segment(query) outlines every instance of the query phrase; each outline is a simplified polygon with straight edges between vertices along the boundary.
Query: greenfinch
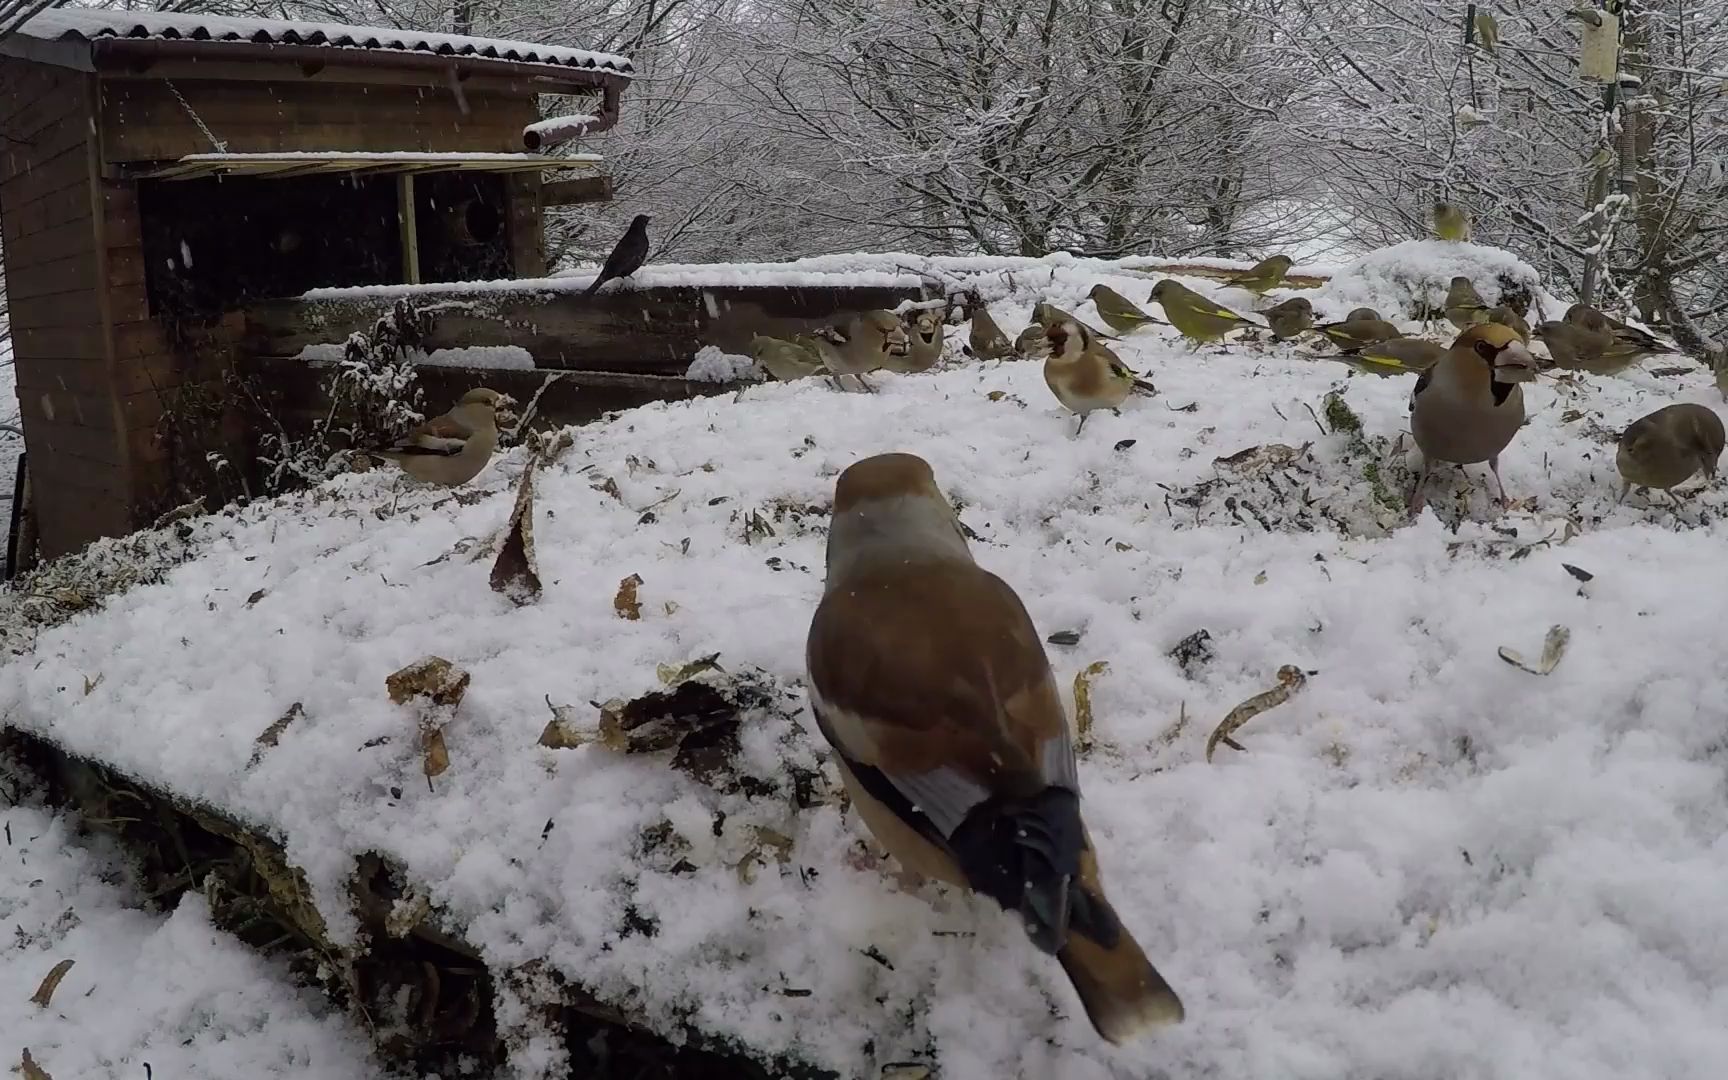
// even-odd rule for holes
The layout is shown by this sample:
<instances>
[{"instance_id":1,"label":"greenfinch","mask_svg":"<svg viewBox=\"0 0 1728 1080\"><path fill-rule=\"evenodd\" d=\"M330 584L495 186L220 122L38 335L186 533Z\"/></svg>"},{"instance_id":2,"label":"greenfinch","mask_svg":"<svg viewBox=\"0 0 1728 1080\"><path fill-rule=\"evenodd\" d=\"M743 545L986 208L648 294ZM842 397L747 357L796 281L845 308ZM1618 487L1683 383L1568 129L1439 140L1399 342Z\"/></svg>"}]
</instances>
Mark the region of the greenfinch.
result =
<instances>
[{"instance_id":1,"label":"greenfinch","mask_svg":"<svg viewBox=\"0 0 1728 1080\"><path fill-rule=\"evenodd\" d=\"M821 356L813 341L802 336L790 341L763 335L754 335L750 343L750 352L760 366L776 381L791 381L821 373L824 369Z\"/></svg>"},{"instance_id":2,"label":"greenfinch","mask_svg":"<svg viewBox=\"0 0 1728 1080\"><path fill-rule=\"evenodd\" d=\"M1520 340L1528 345L1531 335L1531 328L1525 319L1506 305L1499 305L1486 311L1486 320L1508 326L1518 333Z\"/></svg>"},{"instance_id":3,"label":"greenfinch","mask_svg":"<svg viewBox=\"0 0 1728 1080\"><path fill-rule=\"evenodd\" d=\"M1446 319L1457 329L1462 331L1476 324L1487 320L1487 307L1468 277L1460 275L1451 279L1443 308Z\"/></svg>"},{"instance_id":4,"label":"greenfinch","mask_svg":"<svg viewBox=\"0 0 1728 1080\"><path fill-rule=\"evenodd\" d=\"M1623 482L1620 502L1634 485L1668 491L1673 499L1672 489L1701 472L1713 480L1728 437L1722 419L1714 410L1698 404L1682 403L1660 408L1630 424L1619 439L1616 463Z\"/></svg>"},{"instance_id":5,"label":"greenfinch","mask_svg":"<svg viewBox=\"0 0 1728 1080\"><path fill-rule=\"evenodd\" d=\"M1281 285L1294 262L1290 256L1279 254L1264 259L1248 270L1227 279L1228 284L1245 289L1257 295L1261 295Z\"/></svg>"},{"instance_id":6,"label":"greenfinch","mask_svg":"<svg viewBox=\"0 0 1728 1080\"><path fill-rule=\"evenodd\" d=\"M1344 322L1367 321L1382 321L1382 315L1374 307L1358 307L1350 311L1345 317Z\"/></svg>"},{"instance_id":7,"label":"greenfinch","mask_svg":"<svg viewBox=\"0 0 1728 1080\"><path fill-rule=\"evenodd\" d=\"M1432 209L1433 228L1437 236L1444 240L1456 242L1469 241L1471 233L1471 219L1468 211L1454 203L1442 199L1434 202Z\"/></svg>"},{"instance_id":8,"label":"greenfinch","mask_svg":"<svg viewBox=\"0 0 1728 1080\"><path fill-rule=\"evenodd\" d=\"M1313 309L1310 301L1301 297L1293 297L1265 310L1262 314L1266 319L1275 339L1280 341L1292 339L1313 327Z\"/></svg>"},{"instance_id":9,"label":"greenfinch","mask_svg":"<svg viewBox=\"0 0 1728 1080\"><path fill-rule=\"evenodd\" d=\"M1446 351L1445 347L1425 339L1409 337L1396 337L1370 344L1361 349L1357 355L1383 368L1381 374L1419 373L1432 367Z\"/></svg>"},{"instance_id":10,"label":"greenfinch","mask_svg":"<svg viewBox=\"0 0 1728 1080\"><path fill-rule=\"evenodd\" d=\"M1014 353L1014 347L990 314L988 308L980 303L972 309L968 344L974 357L987 360L1002 359Z\"/></svg>"},{"instance_id":11,"label":"greenfinch","mask_svg":"<svg viewBox=\"0 0 1728 1080\"><path fill-rule=\"evenodd\" d=\"M1206 342L1223 339L1229 332L1242 327L1255 327L1260 325L1202 296L1172 279L1166 278L1155 285L1150 296L1151 301L1159 303L1172 324L1197 347Z\"/></svg>"},{"instance_id":12,"label":"greenfinch","mask_svg":"<svg viewBox=\"0 0 1728 1080\"><path fill-rule=\"evenodd\" d=\"M1087 297L1096 304L1099 315L1110 328L1121 334L1126 334L1148 325L1168 325L1149 315L1121 294L1100 283L1092 288Z\"/></svg>"},{"instance_id":13,"label":"greenfinch","mask_svg":"<svg viewBox=\"0 0 1728 1080\"><path fill-rule=\"evenodd\" d=\"M1357 352L1369 345L1401 336L1399 329L1393 324L1381 319L1357 319L1321 325L1316 328L1344 352Z\"/></svg>"}]
</instances>

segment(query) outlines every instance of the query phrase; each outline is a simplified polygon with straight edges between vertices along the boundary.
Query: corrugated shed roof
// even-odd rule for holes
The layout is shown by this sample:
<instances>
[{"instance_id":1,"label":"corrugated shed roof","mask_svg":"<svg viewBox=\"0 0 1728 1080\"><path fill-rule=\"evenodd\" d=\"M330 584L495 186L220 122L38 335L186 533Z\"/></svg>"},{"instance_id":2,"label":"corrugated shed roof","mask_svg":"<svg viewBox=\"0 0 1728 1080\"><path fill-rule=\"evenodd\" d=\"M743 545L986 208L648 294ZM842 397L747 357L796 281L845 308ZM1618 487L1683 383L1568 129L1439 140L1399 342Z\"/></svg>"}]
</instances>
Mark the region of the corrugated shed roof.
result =
<instances>
[{"instance_id":1,"label":"corrugated shed roof","mask_svg":"<svg viewBox=\"0 0 1728 1080\"><path fill-rule=\"evenodd\" d=\"M82 8L63 8L39 13L23 25L16 33L46 41L98 41L104 38L227 42L401 51L535 63L632 75L634 70L629 58L586 50L474 37L308 22Z\"/></svg>"}]
</instances>

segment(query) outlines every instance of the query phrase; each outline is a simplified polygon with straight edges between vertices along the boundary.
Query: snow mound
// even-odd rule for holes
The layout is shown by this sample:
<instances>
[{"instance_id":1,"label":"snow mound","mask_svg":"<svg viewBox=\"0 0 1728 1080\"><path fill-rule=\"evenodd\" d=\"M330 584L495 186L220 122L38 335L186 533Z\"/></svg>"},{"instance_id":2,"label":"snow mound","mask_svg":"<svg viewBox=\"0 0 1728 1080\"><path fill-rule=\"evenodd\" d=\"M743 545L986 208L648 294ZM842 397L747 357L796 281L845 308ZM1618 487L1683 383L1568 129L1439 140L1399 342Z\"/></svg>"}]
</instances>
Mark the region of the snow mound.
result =
<instances>
[{"instance_id":1,"label":"snow mound","mask_svg":"<svg viewBox=\"0 0 1728 1080\"><path fill-rule=\"evenodd\" d=\"M646 406L572 433L575 445L536 474L540 602L520 608L488 588L489 553L509 514L523 451L502 455L461 498L364 473L225 520L184 564L38 636L33 654L0 667L0 710L16 725L279 835L327 913L344 911L348 870L365 851L390 857L499 972L538 962L674 1037L692 1030L855 1077L916 1060L951 1078L1213 1075L1620 1078L1629 1059L1668 1079L1713 1078L1728 1050L1720 972L1728 968L1723 768L1726 630L1710 598L1728 591L1721 488L1693 497L1678 515L1636 495L1617 507L1611 432L1663 403L1715 400L1705 376L1594 380L1575 398L1533 385L1530 423L1501 462L1508 490L1536 509L1492 518L1480 473L1437 472L1430 502L1442 514L1396 530L1408 381L1362 376L1288 345L1199 351L1154 328L1114 346L1162 390L1073 431L1033 363L972 364L925 376L880 375L878 395L836 393L821 380L748 386L734 396ZM826 510L840 468L888 449L921 453L960 506L980 562L1016 587L1041 631L1063 686L1095 660L1093 747L1080 762L1086 813L1115 906L1188 1005L1187 1024L1122 1050L1096 1039L1055 962L1034 952L1011 916L936 887L907 887L868 862L862 826L834 797L837 782L801 701L803 638L821 588ZM656 689L657 668L715 654L728 673L758 672L767 704L746 716L722 776L592 742L560 751L537 745L552 704L591 731L596 703ZM386 698L385 676L429 653L456 661L474 681L444 733L451 765L427 790L413 714ZM1205 761L1206 734L1235 704L1268 688L1284 663L1315 672L1304 691L1237 734L1248 750ZM1571 650L1546 678L1502 662L1499 645L1533 656L1551 624L1571 629ZM303 713L253 765L257 737L298 701ZM994 308L1004 328L1023 326L1033 295ZM1058 296L1079 296L1095 275L1077 270L1055 279ZM620 582L635 575L635 619L620 617Z\"/></svg>"},{"instance_id":2,"label":"snow mound","mask_svg":"<svg viewBox=\"0 0 1728 1080\"><path fill-rule=\"evenodd\" d=\"M28 782L0 756L0 784L9 794L0 816L7 842L0 849L0 908L7 930L7 948L0 951L0 1023L8 1067L18 1061L24 1048L49 1076L82 1080L132 1080L149 1075L187 1080L219 1080L316 1077L320 1080L363 1080L381 1075L361 1030L336 1016L316 993L296 988L288 972L215 927L206 900L193 889L167 915L141 910L128 862L113 847L82 834L75 819L45 811L34 797L17 798ZM45 1009L30 1000L51 970L66 959L72 961Z\"/></svg>"},{"instance_id":3,"label":"snow mound","mask_svg":"<svg viewBox=\"0 0 1728 1080\"><path fill-rule=\"evenodd\" d=\"M1468 277L1486 304L1493 306L1504 301L1518 310L1520 301L1528 305L1540 295L1548 301L1541 306L1553 312L1547 318L1559 318L1556 302L1540 293L1541 283L1537 270L1505 250L1481 245L1427 239L1407 241L1371 252L1338 269L1324 286L1308 294L1317 306L1338 317L1356 306L1371 306L1393 321L1418 319L1442 306L1452 277Z\"/></svg>"},{"instance_id":4,"label":"snow mound","mask_svg":"<svg viewBox=\"0 0 1728 1080\"><path fill-rule=\"evenodd\" d=\"M701 347L683 376L690 382L728 383L757 377L755 362L752 357L728 353L712 345Z\"/></svg>"}]
</instances>

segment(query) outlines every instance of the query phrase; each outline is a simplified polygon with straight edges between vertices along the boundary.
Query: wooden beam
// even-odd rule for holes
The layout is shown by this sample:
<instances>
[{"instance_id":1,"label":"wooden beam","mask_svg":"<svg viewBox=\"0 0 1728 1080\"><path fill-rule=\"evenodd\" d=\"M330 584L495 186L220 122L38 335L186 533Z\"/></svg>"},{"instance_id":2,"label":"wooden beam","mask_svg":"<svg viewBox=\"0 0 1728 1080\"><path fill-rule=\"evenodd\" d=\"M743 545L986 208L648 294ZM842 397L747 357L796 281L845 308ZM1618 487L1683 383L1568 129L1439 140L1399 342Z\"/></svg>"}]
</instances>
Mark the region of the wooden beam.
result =
<instances>
[{"instance_id":1,"label":"wooden beam","mask_svg":"<svg viewBox=\"0 0 1728 1080\"><path fill-rule=\"evenodd\" d=\"M397 176L398 205L403 273L403 282L410 284L421 283L414 182L413 172L404 172Z\"/></svg>"},{"instance_id":2,"label":"wooden beam","mask_svg":"<svg viewBox=\"0 0 1728 1080\"><path fill-rule=\"evenodd\" d=\"M597 202L611 201L614 194L612 179L608 174L548 182L541 186L541 206L561 206Z\"/></svg>"}]
</instances>

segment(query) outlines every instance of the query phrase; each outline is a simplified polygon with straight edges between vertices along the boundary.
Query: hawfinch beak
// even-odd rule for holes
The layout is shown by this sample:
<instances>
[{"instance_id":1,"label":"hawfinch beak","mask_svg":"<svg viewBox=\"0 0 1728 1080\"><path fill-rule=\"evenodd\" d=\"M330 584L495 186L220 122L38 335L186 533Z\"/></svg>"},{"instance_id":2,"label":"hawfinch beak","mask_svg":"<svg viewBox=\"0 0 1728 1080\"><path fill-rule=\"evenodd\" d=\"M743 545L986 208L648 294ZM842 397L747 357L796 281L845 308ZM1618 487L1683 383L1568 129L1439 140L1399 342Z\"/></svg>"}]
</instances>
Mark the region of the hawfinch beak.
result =
<instances>
[{"instance_id":1,"label":"hawfinch beak","mask_svg":"<svg viewBox=\"0 0 1728 1080\"><path fill-rule=\"evenodd\" d=\"M1528 348L1521 343L1514 341L1506 346L1494 358L1494 370L1495 380L1504 383L1528 382L1534 380L1539 367L1538 361Z\"/></svg>"}]
</instances>

